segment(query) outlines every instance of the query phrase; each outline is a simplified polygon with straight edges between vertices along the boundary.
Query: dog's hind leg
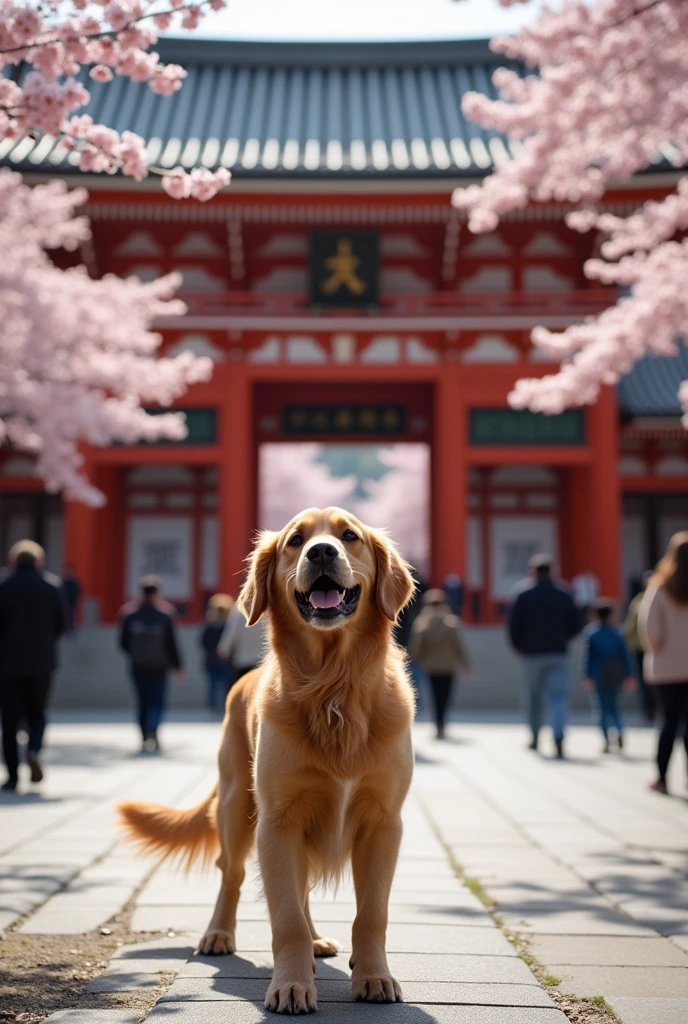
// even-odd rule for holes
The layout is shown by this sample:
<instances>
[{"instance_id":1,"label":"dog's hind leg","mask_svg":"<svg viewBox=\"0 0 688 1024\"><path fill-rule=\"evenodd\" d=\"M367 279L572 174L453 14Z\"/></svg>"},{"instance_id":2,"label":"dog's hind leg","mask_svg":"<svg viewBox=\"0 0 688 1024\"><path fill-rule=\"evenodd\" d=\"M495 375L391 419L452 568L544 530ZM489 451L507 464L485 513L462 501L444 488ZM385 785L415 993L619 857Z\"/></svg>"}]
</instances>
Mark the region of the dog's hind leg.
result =
<instances>
[{"instance_id":1,"label":"dog's hind leg","mask_svg":"<svg viewBox=\"0 0 688 1024\"><path fill-rule=\"evenodd\" d=\"M239 724L230 723L225 732L219 756L220 776L217 810L217 829L221 850L217 863L222 875L221 887L210 923L199 945L199 952L208 955L230 954L236 950L236 914L240 891L245 875L245 863L254 841L255 804L253 799L249 749L246 737Z\"/></svg>"},{"instance_id":2,"label":"dog's hind leg","mask_svg":"<svg viewBox=\"0 0 688 1024\"><path fill-rule=\"evenodd\" d=\"M314 956L320 958L334 956L338 953L340 948L338 943L332 939L320 936L312 919L309 904L309 890L307 890L304 905L304 911L313 940Z\"/></svg>"}]
</instances>

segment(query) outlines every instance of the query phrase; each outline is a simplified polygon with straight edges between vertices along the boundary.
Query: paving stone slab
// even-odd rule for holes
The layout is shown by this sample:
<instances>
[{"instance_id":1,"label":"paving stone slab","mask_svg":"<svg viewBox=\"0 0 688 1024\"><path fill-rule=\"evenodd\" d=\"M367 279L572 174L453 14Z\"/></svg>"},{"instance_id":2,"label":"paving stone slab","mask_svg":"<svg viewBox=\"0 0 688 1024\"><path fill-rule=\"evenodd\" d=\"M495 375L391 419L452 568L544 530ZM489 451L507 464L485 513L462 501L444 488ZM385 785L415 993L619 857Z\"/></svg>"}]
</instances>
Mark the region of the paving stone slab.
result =
<instances>
[{"instance_id":1,"label":"paving stone slab","mask_svg":"<svg viewBox=\"0 0 688 1024\"><path fill-rule=\"evenodd\" d=\"M672 934L669 938L672 943L680 948L688 954L688 935L682 934L684 935Z\"/></svg>"},{"instance_id":2,"label":"paving stone slab","mask_svg":"<svg viewBox=\"0 0 688 1024\"><path fill-rule=\"evenodd\" d=\"M120 909L122 904L97 906L82 904L78 906L65 908L61 906L53 909L51 905L53 901L49 901L35 915L27 920L18 931L25 934L45 934L49 935L68 934L82 934L96 929L111 918Z\"/></svg>"},{"instance_id":3,"label":"paving stone slab","mask_svg":"<svg viewBox=\"0 0 688 1024\"><path fill-rule=\"evenodd\" d=\"M131 972L119 972L111 974L107 973L89 981L86 986L86 991L93 994L148 990L157 988L162 983L160 974Z\"/></svg>"},{"instance_id":4,"label":"paving stone slab","mask_svg":"<svg viewBox=\"0 0 688 1024\"><path fill-rule=\"evenodd\" d=\"M105 972L105 976L124 975L131 974L142 975L168 973L177 974L192 955L191 946L186 957L163 957L146 959L142 958L122 959L112 959Z\"/></svg>"},{"instance_id":5,"label":"paving stone slab","mask_svg":"<svg viewBox=\"0 0 688 1024\"><path fill-rule=\"evenodd\" d=\"M528 934L576 935L641 936L652 937L656 935L656 931L620 915L609 914L599 915L594 912L546 913L535 914L519 912L517 908L500 908L499 912L507 926L517 932Z\"/></svg>"},{"instance_id":6,"label":"paving stone slab","mask_svg":"<svg viewBox=\"0 0 688 1024\"><path fill-rule=\"evenodd\" d=\"M71 1010L60 1010L53 1013L45 1020L44 1024L139 1024L141 1013L114 1009L73 1009Z\"/></svg>"},{"instance_id":7,"label":"paving stone slab","mask_svg":"<svg viewBox=\"0 0 688 1024\"><path fill-rule=\"evenodd\" d=\"M538 960L544 964L636 967L688 967L688 956L672 942L660 936L652 938L629 936L586 936L536 935L530 941L529 949Z\"/></svg>"},{"instance_id":8,"label":"paving stone slab","mask_svg":"<svg viewBox=\"0 0 688 1024\"><path fill-rule=\"evenodd\" d=\"M196 946L179 936L154 939L139 943L133 943L120 946L112 955L109 967L113 968L118 961L134 961L146 963L150 960L176 960L184 964L193 954Z\"/></svg>"},{"instance_id":9,"label":"paving stone slab","mask_svg":"<svg viewBox=\"0 0 688 1024\"><path fill-rule=\"evenodd\" d=\"M688 1001L688 971L683 967L630 967L608 966L572 966L553 963L547 965L552 974L562 978L560 991L582 996L593 996L599 993L609 996L613 995L655 997L663 996L684 998Z\"/></svg>"},{"instance_id":10,"label":"paving stone slab","mask_svg":"<svg viewBox=\"0 0 688 1024\"><path fill-rule=\"evenodd\" d=\"M449 953L469 953L501 955L516 955L514 948L494 926L469 925L463 924L390 924L387 934L387 948L389 952ZM204 908L174 908L169 913L162 908L138 908L133 915L132 926L133 931L164 930L168 928L183 932L202 932L210 919ZM238 950L270 949L272 937L268 921L240 921L237 930ZM317 923L321 933L335 939L345 951L351 949L351 926L349 922L331 921L318 917Z\"/></svg>"},{"instance_id":11,"label":"paving stone slab","mask_svg":"<svg viewBox=\"0 0 688 1024\"><path fill-rule=\"evenodd\" d=\"M533 985L533 974L520 958L512 956L492 956L435 954L390 953L388 959L391 971L400 982L439 982L513 984ZM273 967L272 953L268 951L240 952L234 956L212 957L195 956L183 965L179 973L179 978L230 978L241 979L270 978ZM347 954L341 953L334 957L316 960L316 979L335 979L350 975Z\"/></svg>"},{"instance_id":12,"label":"paving stone slab","mask_svg":"<svg viewBox=\"0 0 688 1024\"><path fill-rule=\"evenodd\" d=\"M416 1005L407 1003L390 1005L362 1004L324 1003L319 1012L318 1020L352 1021L355 1015L367 1024L378 1022L398 1024L569 1024L566 1018L560 1010L541 1007L515 1007ZM227 1024L228 1014L226 1003L217 1001L191 1004L184 1002L159 1002L145 1020L154 1024L178 1024ZM262 1003L238 1002L231 1007L231 1024L265 1024L266 1016Z\"/></svg>"},{"instance_id":13,"label":"paving stone slab","mask_svg":"<svg viewBox=\"0 0 688 1024\"><path fill-rule=\"evenodd\" d=\"M688 1000L684 999L660 998L643 998L622 996L609 998L610 1004L624 1024L685 1024L688 1019Z\"/></svg>"},{"instance_id":14,"label":"paving stone slab","mask_svg":"<svg viewBox=\"0 0 688 1024\"><path fill-rule=\"evenodd\" d=\"M550 1007L554 1005L546 992L537 985L467 984L451 982L409 982L403 984L404 1002L415 1004L461 1004L476 1005ZM211 978L199 979L184 978L176 980L161 999L162 1002L241 1000L259 1001L265 998L268 979L252 979ZM318 1003L341 1002L353 1002L349 978L337 980L317 979Z\"/></svg>"}]
</instances>

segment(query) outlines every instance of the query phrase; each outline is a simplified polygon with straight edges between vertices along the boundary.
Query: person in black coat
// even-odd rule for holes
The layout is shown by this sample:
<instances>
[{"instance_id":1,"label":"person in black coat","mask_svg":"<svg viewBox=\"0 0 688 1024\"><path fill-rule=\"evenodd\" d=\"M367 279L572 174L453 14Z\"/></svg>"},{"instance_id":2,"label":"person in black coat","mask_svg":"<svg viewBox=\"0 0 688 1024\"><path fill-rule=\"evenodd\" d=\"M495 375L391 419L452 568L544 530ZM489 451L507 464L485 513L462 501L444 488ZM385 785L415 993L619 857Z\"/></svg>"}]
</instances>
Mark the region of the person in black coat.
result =
<instances>
[{"instance_id":1,"label":"person in black coat","mask_svg":"<svg viewBox=\"0 0 688 1024\"><path fill-rule=\"evenodd\" d=\"M530 749L537 750L539 733L542 722L542 705L547 700L557 757L564 758L563 745L568 706L571 673L568 649L570 641L582 630L581 618L570 593L552 578L553 561L549 555L535 555L530 562L531 583L521 587L509 612L509 636L512 647L521 657L524 673L524 695L528 721L532 734Z\"/></svg>"},{"instance_id":2,"label":"person in black coat","mask_svg":"<svg viewBox=\"0 0 688 1024\"><path fill-rule=\"evenodd\" d=\"M9 554L10 572L0 584L0 708L2 715L2 732L3 754L8 774L3 790L16 790L19 764L17 733L22 720L26 723L29 735L27 757L33 783L41 782L43 774L39 759L46 724L45 711L53 672L57 666L57 646L59 638L66 630L68 618L67 607L59 578L43 572L44 551L37 543L25 540L14 545Z\"/></svg>"},{"instance_id":3,"label":"person in black coat","mask_svg":"<svg viewBox=\"0 0 688 1024\"><path fill-rule=\"evenodd\" d=\"M142 735L143 752L156 752L160 750L158 730L164 714L168 673L170 669L176 670L178 678L183 678L183 669L175 634L173 618L168 605L160 599L161 584L157 577L147 576L140 581L141 599L122 619L119 641L121 649L129 656L131 675L136 694L138 707L138 720Z\"/></svg>"}]
</instances>

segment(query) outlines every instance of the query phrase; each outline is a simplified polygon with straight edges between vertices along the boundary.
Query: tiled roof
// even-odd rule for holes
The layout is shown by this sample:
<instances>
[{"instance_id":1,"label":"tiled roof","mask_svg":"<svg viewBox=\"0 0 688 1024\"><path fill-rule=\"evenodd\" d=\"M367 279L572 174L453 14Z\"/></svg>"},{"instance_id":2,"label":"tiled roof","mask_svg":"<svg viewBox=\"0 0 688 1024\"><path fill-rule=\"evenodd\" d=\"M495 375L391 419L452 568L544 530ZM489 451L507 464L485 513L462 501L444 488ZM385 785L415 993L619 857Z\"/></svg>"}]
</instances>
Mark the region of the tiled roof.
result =
<instances>
[{"instance_id":1,"label":"tiled roof","mask_svg":"<svg viewBox=\"0 0 688 1024\"><path fill-rule=\"evenodd\" d=\"M497 66L510 63L492 54L485 42L303 44L283 43L230 43L193 40L162 41L159 50L164 61L181 63L189 72L182 89L171 97L156 96L146 85L119 78L106 85L87 80L93 98L87 110L96 120L119 130L127 128L145 137L152 161L163 167L226 166L238 177L449 177L482 175L511 151L507 140L466 120L461 113L461 97L471 89L495 96L490 76ZM0 161L24 170L68 172L76 159L48 138L0 143Z\"/></svg>"},{"instance_id":2,"label":"tiled roof","mask_svg":"<svg viewBox=\"0 0 688 1024\"><path fill-rule=\"evenodd\" d=\"M656 415L680 415L680 407L677 395L680 383L688 378L688 346L681 344L679 352L675 357L648 356L635 365L632 371L619 382L618 389L619 404L622 413L631 416Z\"/></svg>"}]
</instances>

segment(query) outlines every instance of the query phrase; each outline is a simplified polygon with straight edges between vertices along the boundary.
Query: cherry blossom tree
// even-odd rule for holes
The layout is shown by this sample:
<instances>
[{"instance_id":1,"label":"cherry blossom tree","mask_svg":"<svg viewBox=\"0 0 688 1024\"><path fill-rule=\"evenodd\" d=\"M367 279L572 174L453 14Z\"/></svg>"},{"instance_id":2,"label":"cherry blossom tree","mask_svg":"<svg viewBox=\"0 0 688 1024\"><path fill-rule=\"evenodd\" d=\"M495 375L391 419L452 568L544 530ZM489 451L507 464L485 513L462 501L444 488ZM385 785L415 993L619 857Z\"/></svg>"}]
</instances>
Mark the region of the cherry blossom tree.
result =
<instances>
[{"instance_id":1,"label":"cherry blossom tree","mask_svg":"<svg viewBox=\"0 0 688 1024\"><path fill-rule=\"evenodd\" d=\"M357 483L356 476L335 477L328 466L317 460L323 448L318 442L266 444L261 447L259 473L259 492L261 496L261 507L259 511L260 528L279 531L294 515L308 507L340 506L353 511L353 496Z\"/></svg>"},{"instance_id":2,"label":"cherry blossom tree","mask_svg":"<svg viewBox=\"0 0 688 1024\"><path fill-rule=\"evenodd\" d=\"M602 384L614 384L645 354L671 355L677 352L677 340L688 324L688 240L682 236L688 226L688 178L680 177L674 191L661 200L648 200L628 217L616 216L600 208L607 185L648 169L683 169L688 161L688 4L683 0L563 0L554 8L544 7L534 22L513 37L493 39L493 48L533 70L525 78L503 67L493 77L500 99L471 92L464 97L463 113L487 127L507 134L520 145L515 159L502 163L481 185L455 190L453 204L469 213L469 227L476 232L493 231L502 215L533 202L568 202L574 207L566 222L575 230L600 232L600 257L588 260L584 270L590 279L622 289L625 294L604 313L556 334L538 326L532 333L533 344L562 363L557 374L519 381L510 397L512 405L555 414L567 406L594 402ZM679 389L688 427L688 381ZM504 6L529 0L500 0Z\"/></svg>"},{"instance_id":3,"label":"cherry blossom tree","mask_svg":"<svg viewBox=\"0 0 688 1024\"><path fill-rule=\"evenodd\" d=\"M183 314L184 304L170 297L179 285L178 275L171 275L149 284L134 278L123 280L109 275L100 280L91 279L82 265L60 271L45 252L59 247L73 251L90 235L86 217L73 215L87 197L83 189L69 191L61 181L29 188L16 173L0 170L0 441L36 455L36 467L48 490L97 506L104 498L84 476L80 443L102 446L110 443L185 437L184 415L171 413L150 416L141 403L169 406L190 384L210 378L212 361L185 352L173 358L157 358L161 336L148 328L156 317Z\"/></svg>"},{"instance_id":4,"label":"cherry blossom tree","mask_svg":"<svg viewBox=\"0 0 688 1024\"><path fill-rule=\"evenodd\" d=\"M28 189L16 174L0 171L0 441L37 455L36 471L49 489L97 505L103 497L84 475L80 445L185 437L184 417L178 414L149 415L142 402L169 406L191 383L209 378L211 362L185 354L170 360L155 357L162 338L148 329L156 316L184 313L183 305L170 299L180 282L174 274L150 284L108 276L101 281L91 280L83 268L61 271L50 261L46 249L74 249L89 236L88 221L73 214L87 199L82 189L70 193L59 183ZM162 175L162 186L173 198L211 199L229 180L229 172L198 168L188 173L178 167L165 173L150 165L143 139L128 130L119 134L81 111L89 103L88 78L106 84L116 75L147 83L154 92L167 96L181 87L186 71L177 65L163 65L152 48L159 34L176 23L193 30L208 9L221 10L226 0L41 0L0 0L0 140L49 135L77 154L81 171L120 173L141 180L153 171Z\"/></svg>"},{"instance_id":5,"label":"cherry blossom tree","mask_svg":"<svg viewBox=\"0 0 688 1024\"><path fill-rule=\"evenodd\" d=\"M229 171L198 168L186 173L180 166L166 173L150 165L143 138L130 131L119 133L108 127L94 123L90 115L76 112L87 105L90 95L84 83L87 77L106 84L116 75L147 83L154 92L167 96L180 88L187 72L177 64L161 64L158 54L149 50L158 41L158 33L178 24L185 29L195 29L208 9L221 10L226 0L122 0L0 0L0 72L5 71L5 77L0 76L0 139L47 135L59 139L64 148L79 151L79 166L82 171L120 173L140 181L151 172L161 173L163 187L173 198L211 199L230 179ZM9 75L13 68L29 70Z\"/></svg>"},{"instance_id":6,"label":"cherry blossom tree","mask_svg":"<svg viewBox=\"0 0 688 1024\"><path fill-rule=\"evenodd\" d=\"M393 447L379 449L378 458L389 470L380 479L365 481L366 497L356 502L353 510L366 524L387 528L404 556L423 577L427 577L429 570L429 538L430 534L429 513L429 487L430 459L428 446L420 443L397 443Z\"/></svg>"}]
</instances>

